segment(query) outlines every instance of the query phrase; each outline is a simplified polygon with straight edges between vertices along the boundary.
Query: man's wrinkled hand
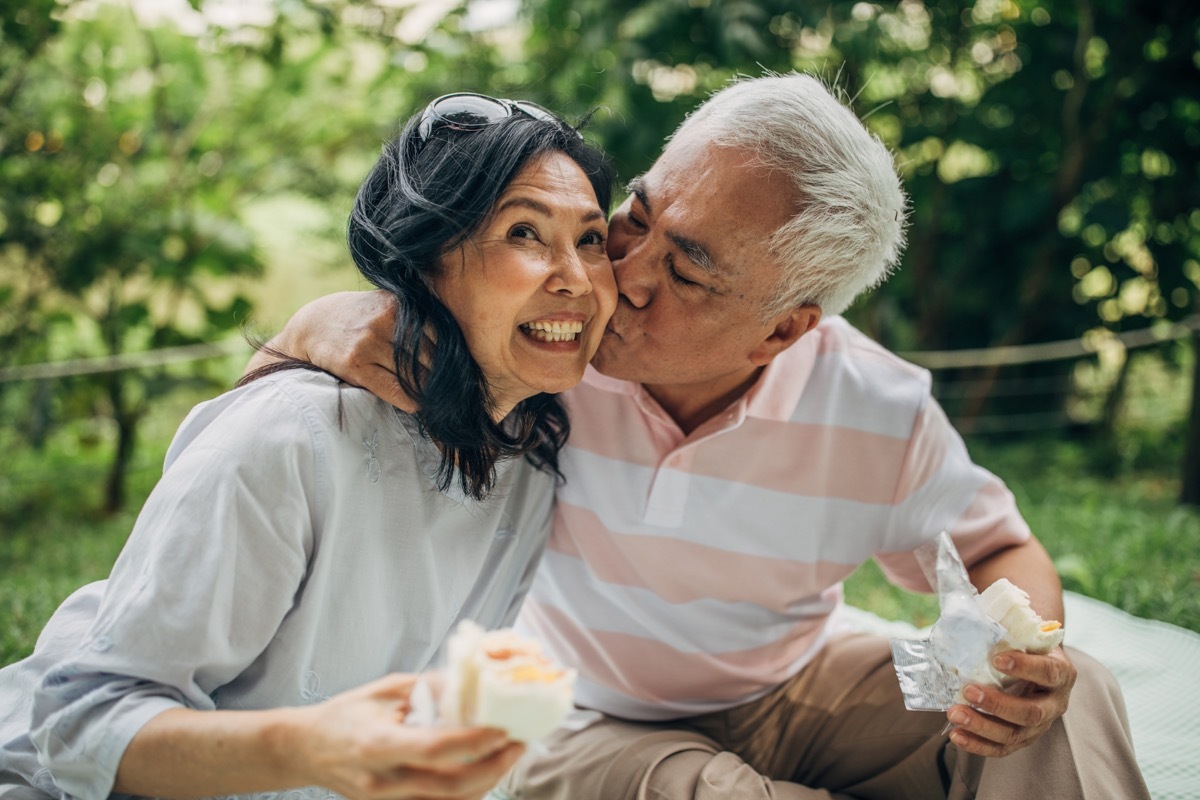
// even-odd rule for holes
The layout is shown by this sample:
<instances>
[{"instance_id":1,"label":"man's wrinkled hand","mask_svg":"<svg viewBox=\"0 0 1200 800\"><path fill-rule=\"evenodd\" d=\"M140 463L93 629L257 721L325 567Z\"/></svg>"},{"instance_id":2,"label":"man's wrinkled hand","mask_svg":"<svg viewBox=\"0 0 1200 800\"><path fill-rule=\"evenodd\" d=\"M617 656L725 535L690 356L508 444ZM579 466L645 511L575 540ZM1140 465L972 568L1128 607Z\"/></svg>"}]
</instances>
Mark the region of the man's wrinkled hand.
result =
<instances>
[{"instance_id":1,"label":"man's wrinkled hand","mask_svg":"<svg viewBox=\"0 0 1200 800\"><path fill-rule=\"evenodd\" d=\"M1006 756L1035 742L1065 713L1077 673L1061 647L1046 655L1012 651L998 654L993 661L995 668L1018 681L1005 689L974 685L967 686L963 695L971 705L956 705L947 711L948 720L957 726L950 735L951 741L963 751L990 757Z\"/></svg>"},{"instance_id":2,"label":"man's wrinkled hand","mask_svg":"<svg viewBox=\"0 0 1200 800\"><path fill-rule=\"evenodd\" d=\"M401 390L394 373L393 344L397 308L394 296L387 292L377 290L362 292L340 292L316 299L299 309L271 344L279 349L311 363L350 384L367 390L401 410L412 412L417 407Z\"/></svg>"}]
</instances>

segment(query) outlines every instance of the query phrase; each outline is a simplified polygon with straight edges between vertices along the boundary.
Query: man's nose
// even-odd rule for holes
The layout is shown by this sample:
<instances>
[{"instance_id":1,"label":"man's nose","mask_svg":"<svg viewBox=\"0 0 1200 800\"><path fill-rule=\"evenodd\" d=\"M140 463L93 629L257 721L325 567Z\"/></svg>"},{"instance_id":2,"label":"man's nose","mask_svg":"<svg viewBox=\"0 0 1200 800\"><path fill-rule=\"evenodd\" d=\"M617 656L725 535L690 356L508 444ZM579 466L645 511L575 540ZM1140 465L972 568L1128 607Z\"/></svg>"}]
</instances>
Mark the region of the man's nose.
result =
<instances>
[{"instance_id":1,"label":"man's nose","mask_svg":"<svg viewBox=\"0 0 1200 800\"><path fill-rule=\"evenodd\" d=\"M623 297L635 308L644 308L652 300L654 291L652 271L648 268L645 257L640 248L634 247L626 250L621 258L613 258L613 270L619 296Z\"/></svg>"}]
</instances>

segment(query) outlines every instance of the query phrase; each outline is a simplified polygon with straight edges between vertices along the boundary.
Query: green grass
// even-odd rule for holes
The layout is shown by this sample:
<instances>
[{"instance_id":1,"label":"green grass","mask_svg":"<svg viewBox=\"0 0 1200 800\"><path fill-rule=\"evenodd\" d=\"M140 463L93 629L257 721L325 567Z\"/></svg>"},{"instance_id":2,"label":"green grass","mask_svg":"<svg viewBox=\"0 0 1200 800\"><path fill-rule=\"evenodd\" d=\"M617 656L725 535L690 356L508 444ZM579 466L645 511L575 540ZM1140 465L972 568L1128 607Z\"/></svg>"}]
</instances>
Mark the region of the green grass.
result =
<instances>
[{"instance_id":1,"label":"green grass","mask_svg":"<svg viewBox=\"0 0 1200 800\"><path fill-rule=\"evenodd\" d=\"M62 600L81 585L106 577L131 529L140 506L156 482L171 435L198 395L180 393L157 405L143 426L142 441L129 477L129 501L125 510L111 517L99 513L109 454L107 430L90 422L74 423L54 432L40 452L22 444L11 429L0 427L0 452L4 455L0 474L0 664L12 663L32 651L38 633Z\"/></svg>"},{"instance_id":2,"label":"green grass","mask_svg":"<svg viewBox=\"0 0 1200 800\"><path fill-rule=\"evenodd\" d=\"M1178 468L1183 451L1178 421L1172 427L1123 433L1119 444L1067 442L1050 439L1012 443L968 442L974 459L1006 480L1031 526L1056 561L1066 588L1103 600L1136 615L1162 620L1200 632L1200 513L1177 506ZM42 452L32 452L11 430L0 427L0 452L5 455L0 477L0 665L28 655L42 626L62 600L82 584L105 577L128 534L141 502L157 480L166 446L187 409L202 396L181 392L157 404L146 424L131 480L129 509L111 518L98 515L110 436L93 422L74 423L53 433ZM927 625L936 618L937 606L933 597L911 595L888 585L874 564L866 564L847 583L848 601L887 617Z\"/></svg>"},{"instance_id":3,"label":"green grass","mask_svg":"<svg viewBox=\"0 0 1200 800\"><path fill-rule=\"evenodd\" d=\"M1200 632L1200 513L1178 506L1178 459L1163 459L1157 468L1129 466L1113 477L1107 447L1049 440L1004 445L973 443L971 449L976 461L1002 477L1012 490L1027 521L1055 561L1066 589L1101 599L1135 615L1162 620ZM887 584L875 564L867 564L847 582L847 600L891 619L907 619L923 626L936 619L937 605L931 597L910 595Z\"/></svg>"},{"instance_id":4,"label":"green grass","mask_svg":"<svg viewBox=\"0 0 1200 800\"><path fill-rule=\"evenodd\" d=\"M1115 433L1091 440L1064 440L1052 437L1001 441L985 439L967 440L973 459L1006 481L1030 526L1055 561L1066 589L1100 599L1135 615L1158 619L1200 632L1200 512L1177 505L1193 355L1184 342L1163 353L1150 352L1137 356L1131 367L1123 409ZM888 585L872 562L859 570L847 583L847 600L887 618L930 624L937 616L937 606L932 597L911 595Z\"/></svg>"}]
</instances>

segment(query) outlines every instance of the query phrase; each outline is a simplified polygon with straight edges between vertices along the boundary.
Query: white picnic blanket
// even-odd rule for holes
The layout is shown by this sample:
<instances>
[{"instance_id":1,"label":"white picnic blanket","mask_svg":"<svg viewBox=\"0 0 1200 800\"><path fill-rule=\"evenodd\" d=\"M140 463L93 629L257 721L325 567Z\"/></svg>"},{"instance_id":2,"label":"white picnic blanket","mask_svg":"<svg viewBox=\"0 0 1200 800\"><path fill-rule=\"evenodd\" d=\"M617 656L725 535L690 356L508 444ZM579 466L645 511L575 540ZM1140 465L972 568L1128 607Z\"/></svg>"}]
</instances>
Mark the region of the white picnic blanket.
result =
<instances>
[{"instance_id":1,"label":"white picnic blanket","mask_svg":"<svg viewBox=\"0 0 1200 800\"><path fill-rule=\"evenodd\" d=\"M1088 653L1109 668L1118 680L1126 702L1137 759L1154 800L1200 800L1200 634L1162 622L1138 618L1095 599L1067 591L1064 598L1067 626L1066 643ZM918 629L903 622L886 621L864 610L846 607L842 622L848 628L892 636L913 636Z\"/></svg>"}]
</instances>

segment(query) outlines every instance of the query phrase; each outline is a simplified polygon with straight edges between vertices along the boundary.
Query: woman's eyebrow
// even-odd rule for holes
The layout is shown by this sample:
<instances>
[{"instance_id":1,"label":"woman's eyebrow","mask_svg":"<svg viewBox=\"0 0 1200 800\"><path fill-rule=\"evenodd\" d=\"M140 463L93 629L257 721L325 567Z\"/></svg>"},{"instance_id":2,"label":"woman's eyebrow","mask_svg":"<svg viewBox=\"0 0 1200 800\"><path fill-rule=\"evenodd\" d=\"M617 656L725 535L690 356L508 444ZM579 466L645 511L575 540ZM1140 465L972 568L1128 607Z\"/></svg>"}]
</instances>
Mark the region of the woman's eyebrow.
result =
<instances>
[{"instance_id":1,"label":"woman's eyebrow","mask_svg":"<svg viewBox=\"0 0 1200 800\"><path fill-rule=\"evenodd\" d=\"M498 205L493 213L497 214L511 207L524 207L529 208L545 216L550 217L554 216L554 209L545 203L532 198L521 196L515 196L506 199ZM599 207L594 207L581 215L580 220L586 222L605 218Z\"/></svg>"},{"instance_id":2,"label":"woman's eyebrow","mask_svg":"<svg viewBox=\"0 0 1200 800\"><path fill-rule=\"evenodd\" d=\"M513 196L504 200L496 207L495 212L498 213L510 207L520 206L529 208L545 216L552 216L553 212L550 206L540 201L528 197L518 196Z\"/></svg>"}]
</instances>

